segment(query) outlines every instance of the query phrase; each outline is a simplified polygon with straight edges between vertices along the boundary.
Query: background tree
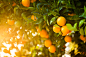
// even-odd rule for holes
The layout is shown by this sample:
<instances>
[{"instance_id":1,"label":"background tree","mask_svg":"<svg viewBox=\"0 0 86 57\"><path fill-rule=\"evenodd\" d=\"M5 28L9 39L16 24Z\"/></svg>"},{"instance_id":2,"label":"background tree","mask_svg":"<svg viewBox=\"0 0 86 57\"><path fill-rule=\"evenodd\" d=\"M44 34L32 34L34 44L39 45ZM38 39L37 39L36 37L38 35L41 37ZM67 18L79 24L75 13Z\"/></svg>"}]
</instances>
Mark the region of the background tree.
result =
<instances>
[{"instance_id":1,"label":"background tree","mask_svg":"<svg viewBox=\"0 0 86 57\"><path fill-rule=\"evenodd\" d=\"M75 0L0 0L0 32L0 43L1 48L4 47L6 48L7 47L3 44L1 43L11 44L11 47L8 49L4 49L3 51L12 55L11 50L15 48L17 50L16 55L16 56L21 57L63 57L71 54L71 57L77 57L82 56L82 57L86 56L86 50L85 46L86 38L86 13L86 3L85 1ZM24 46L20 49L18 48L18 44L23 44L20 46Z\"/></svg>"}]
</instances>

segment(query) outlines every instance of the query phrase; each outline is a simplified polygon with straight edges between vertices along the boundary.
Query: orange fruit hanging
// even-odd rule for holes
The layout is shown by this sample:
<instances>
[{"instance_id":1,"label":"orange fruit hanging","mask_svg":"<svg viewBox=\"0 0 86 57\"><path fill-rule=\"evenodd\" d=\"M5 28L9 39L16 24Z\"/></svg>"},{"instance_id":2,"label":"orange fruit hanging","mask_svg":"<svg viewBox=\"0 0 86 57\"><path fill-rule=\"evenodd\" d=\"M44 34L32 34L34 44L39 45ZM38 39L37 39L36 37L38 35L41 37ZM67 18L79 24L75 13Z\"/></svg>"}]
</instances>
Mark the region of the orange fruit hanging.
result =
<instances>
[{"instance_id":1,"label":"orange fruit hanging","mask_svg":"<svg viewBox=\"0 0 86 57\"><path fill-rule=\"evenodd\" d=\"M57 18L57 24L60 26L64 26L66 23L66 19L62 16L61 16Z\"/></svg>"},{"instance_id":2,"label":"orange fruit hanging","mask_svg":"<svg viewBox=\"0 0 86 57\"><path fill-rule=\"evenodd\" d=\"M67 35L70 31L67 27L66 25L61 27L61 31L63 34L63 36Z\"/></svg>"},{"instance_id":3,"label":"orange fruit hanging","mask_svg":"<svg viewBox=\"0 0 86 57\"><path fill-rule=\"evenodd\" d=\"M69 16L73 16L77 14L72 13L70 13L72 14L68 13Z\"/></svg>"},{"instance_id":4,"label":"orange fruit hanging","mask_svg":"<svg viewBox=\"0 0 86 57\"><path fill-rule=\"evenodd\" d=\"M73 39L69 36L65 36L64 40L66 41L64 42L71 42L72 40Z\"/></svg>"},{"instance_id":5,"label":"orange fruit hanging","mask_svg":"<svg viewBox=\"0 0 86 57\"><path fill-rule=\"evenodd\" d=\"M48 34L46 30L42 29L42 31L40 31L40 36L46 38L46 37Z\"/></svg>"},{"instance_id":6,"label":"orange fruit hanging","mask_svg":"<svg viewBox=\"0 0 86 57\"><path fill-rule=\"evenodd\" d=\"M45 40L44 45L47 47L51 46L52 44L51 40Z\"/></svg>"},{"instance_id":7,"label":"orange fruit hanging","mask_svg":"<svg viewBox=\"0 0 86 57\"><path fill-rule=\"evenodd\" d=\"M80 35L80 39L83 41L85 41L86 40L86 36L85 38L83 35Z\"/></svg>"},{"instance_id":8,"label":"orange fruit hanging","mask_svg":"<svg viewBox=\"0 0 86 57\"><path fill-rule=\"evenodd\" d=\"M13 2L12 6L16 6L16 4L17 3Z\"/></svg>"},{"instance_id":9,"label":"orange fruit hanging","mask_svg":"<svg viewBox=\"0 0 86 57\"><path fill-rule=\"evenodd\" d=\"M37 26L36 28L38 33L40 33L40 30Z\"/></svg>"},{"instance_id":10,"label":"orange fruit hanging","mask_svg":"<svg viewBox=\"0 0 86 57\"><path fill-rule=\"evenodd\" d=\"M31 17L32 20L36 21L37 19L33 14Z\"/></svg>"},{"instance_id":11,"label":"orange fruit hanging","mask_svg":"<svg viewBox=\"0 0 86 57\"><path fill-rule=\"evenodd\" d=\"M49 38L49 34L48 33L45 37L45 38Z\"/></svg>"},{"instance_id":12,"label":"orange fruit hanging","mask_svg":"<svg viewBox=\"0 0 86 57\"><path fill-rule=\"evenodd\" d=\"M42 29L40 32L40 29L37 27L36 26L37 31L40 35L40 36L45 38L49 38L49 35L46 30Z\"/></svg>"},{"instance_id":13,"label":"orange fruit hanging","mask_svg":"<svg viewBox=\"0 0 86 57\"><path fill-rule=\"evenodd\" d=\"M36 2L36 0L31 0L31 3Z\"/></svg>"},{"instance_id":14,"label":"orange fruit hanging","mask_svg":"<svg viewBox=\"0 0 86 57\"><path fill-rule=\"evenodd\" d=\"M52 44L49 48L49 52L54 53L56 51L56 47L53 45Z\"/></svg>"},{"instance_id":15,"label":"orange fruit hanging","mask_svg":"<svg viewBox=\"0 0 86 57\"><path fill-rule=\"evenodd\" d=\"M30 0L22 0L22 5L26 7L29 7L30 5Z\"/></svg>"},{"instance_id":16,"label":"orange fruit hanging","mask_svg":"<svg viewBox=\"0 0 86 57\"><path fill-rule=\"evenodd\" d=\"M60 29L61 30L59 26L53 26L53 30L55 33L59 33Z\"/></svg>"},{"instance_id":17,"label":"orange fruit hanging","mask_svg":"<svg viewBox=\"0 0 86 57\"><path fill-rule=\"evenodd\" d=\"M7 23L10 25L14 25L14 20L7 19Z\"/></svg>"}]
</instances>

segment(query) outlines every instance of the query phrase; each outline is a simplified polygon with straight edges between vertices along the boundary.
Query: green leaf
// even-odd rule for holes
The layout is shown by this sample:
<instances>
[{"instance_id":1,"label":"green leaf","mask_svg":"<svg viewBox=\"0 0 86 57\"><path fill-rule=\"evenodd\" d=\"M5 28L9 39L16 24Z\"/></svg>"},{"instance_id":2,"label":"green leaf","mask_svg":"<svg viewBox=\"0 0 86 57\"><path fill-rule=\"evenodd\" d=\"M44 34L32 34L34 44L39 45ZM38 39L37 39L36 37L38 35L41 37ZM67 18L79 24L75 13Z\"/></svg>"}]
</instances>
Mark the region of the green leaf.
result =
<instances>
[{"instance_id":1,"label":"green leaf","mask_svg":"<svg viewBox=\"0 0 86 57\"><path fill-rule=\"evenodd\" d=\"M51 14L54 16L55 16L59 13L57 11L56 13L54 9L52 12L51 10Z\"/></svg>"},{"instance_id":2,"label":"green leaf","mask_svg":"<svg viewBox=\"0 0 86 57\"><path fill-rule=\"evenodd\" d=\"M84 35L84 31L82 27L79 32L80 32L81 35Z\"/></svg>"},{"instance_id":3,"label":"green leaf","mask_svg":"<svg viewBox=\"0 0 86 57\"><path fill-rule=\"evenodd\" d=\"M49 16L53 13L49 12L48 15Z\"/></svg>"},{"instance_id":4,"label":"green leaf","mask_svg":"<svg viewBox=\"0 0 86 57\"><path fill-rule=\"evenodd\" d=\"M47 21L47 16L45 15L43 15L44 20Z\"/></svg>"},{"instance_id":5,"label":"green leaf","mask_svg":"<svg viewBox=\"0 0 86 57\"><path fill-rule=\"evenodd\" d=\"M19 9L26 10L30 10L32 11L36 8L32 7L27 7L29 8L23 7L19 7Z\"/></svg>"},{"instance_id":6,"label":"green leaf","mask_svg":"<svg viewBox=\"0 0 86 57\"><path fill-rule=\"evenodd\" d=\"M24 15L26 14L22 13L22 16L24 20L28 20L28 18Z\"/></svg>"},{"instance_id":7,"label":"green leaf","mask_svg":"<svg viewBox=\"0 0 86 57\"><path fill-rule=\"evenodd\" d=\"M56 20L58 16L55 16L57 17L53 17L50 21L50 25L51 24Z\"/></svg>"},{"instance_id":8,"label":"green leaf","mask_svg":"<svg viewBox=\"0 0 86 57\"><path fill-rule=\"evenodd\" d=\"M47 21L47 25L50 25L48 19Z\"/></svg>"},{"instance_id":9,"label":"green leaf","mask_svg":"<svg viewBox=\"0 0 86 57\"><path fill-rule=\"evenodd\" d=\"M17 11L15 11L19 8L17 7L15 7L14 9L14 13L15 15Z\"/></svg>"},{"instance_id":10,"label":"green leaf","mask_svg":"<svg viewBox=\"0 0 86 57\"><path fill-rule=\"evenodd\" d=\"M86 12L86 7L84 5L84 12Z\"/></svg>"},{"instance_id":11,"label":"green leaf","mask_svg":"<svg viewBox=\"0 0 86 57\"><path fill-rule=\"evenodd\" d=\"M43 20L44 19L40 20L39 27L40 30L42 30L44 23L43 24Z\"/></svg>"},{"instance_id":12,"label":"green leaf","mask_svg":"<svg viewBox=\"0 0 86 57\"><path fill-rule=\"evenodd\" d=\"M38 3L37 6L38 10L42 4L43 3Z\"/></svg>"},{"instance_id":13,"label":"green leaf","mask_svg":"<svg viewBox=\"0 0 86 57\"><path fill-rule=\"evenodd\" d=\"M43 51L43 48L40 48L40 51Z\"/></svg>"},{"instance_id":14,"label":"green leaf","mask_svg":"<svg viewBox=\"0 0 86 57\"><path fill-rule=\"evenodd\" d=\"M40 48L38 47L40 46L36 46L36 49Z\"/></svg>"},{"instance_id":15,"label":"green leaf","mask_svg":"<svg viewBox=\"0 0 86 57\"><path fill-rule=\"evenodd\" d=\"M77 32L77 23L75 23L73 27L75 32L76 30Z\"/></svg>"},{"instance_id":16,"label":"green leaf","mask_svg":"<svg viewBox=\"0 0 86 57\"><path fill-rule=\"evenodd\" d=\"M72 28L72 25L70 24L66 24L66 25L68 29L73 31L77 31L77 24L76 22Z\"/></svg>"},{"instance_id":17,"label":"green leaf","mask_svg":"<svg viewBox=\"0 0 86 57\"><path fill-rule=\"evenodd\" d=\"M32 57L35 57L37 52L35 51L34 50Z\"/></svg>"},{"instance_id":18,"label":"green leaf","mask_svg":"<svg viewBox=\"0 0 86 57\"><path fill-rule=\"evenodd\" d=\"M84 30L85 32L85 36L86 34L86 25Z\"/></svg>"},{"instance_id":19,"label":"green leaf","mask_svg":"<svg viewBox=\"0 0 86 57\"><path fill-rule=\"evenodd\" d=\"M75 23L73 27L76 28L77 28L77 23Z\"/></svg>"},{"instance_id":20,"label":"green leaf","mask_svg":"<svg viewBox=\"0 0 86 57\"><path fill-rule=\"evenodd\" d=\"M79 23L79 27L83 26L82 25L85 21L85 19L81 20Z\"/></svg>"},{"instance_id":21,"label":"green leaf","mask_svg":"<svg viewBox=\"0 0 86 57\"><path fill-rule=\"evenodd\" d=\"M73 28L71 24L66 24L66 25L69 30L73 30Z\"/></svg>"},{"instance_id":22,"label":"green leaf","mask_svg":"<svg viewBox=\"0 0 86 57\"><path fill-rule=\"evenodd\" d=\"M82 17L86 18L86 7L84 5L84 12L78 17Z\"/></svg>"}]
</instances>

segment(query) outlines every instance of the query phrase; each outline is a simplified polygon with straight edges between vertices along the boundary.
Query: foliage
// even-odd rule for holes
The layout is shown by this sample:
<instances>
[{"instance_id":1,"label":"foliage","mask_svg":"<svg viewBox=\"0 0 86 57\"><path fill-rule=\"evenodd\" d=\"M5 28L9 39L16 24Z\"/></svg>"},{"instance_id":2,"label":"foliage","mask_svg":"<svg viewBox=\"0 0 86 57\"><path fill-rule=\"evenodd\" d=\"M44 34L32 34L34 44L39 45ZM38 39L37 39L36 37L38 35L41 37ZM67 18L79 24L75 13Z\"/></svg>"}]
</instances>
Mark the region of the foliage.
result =
<instances>
[{"instance_id":1,"label":"foliage","mask_svg":"<svg viewBox=\"0 0 86 57\"><path fill-rule=\"evenodd\" d=\"M85 45L86 43L81 40L79 36L82 35L86 36L86 13L85 15L86 11L86 2L78 0L37 0L36 2L30 3L30 7L24 7L21 2L23 0L0 0L0 23L1 29L0 27L1 32L4 31L0 36L2 39L0 40L1 44L3 42L9 41L8 42L12 44L13 43L18 42L16 43L21 43L21 41L25 40L26 43L25 43L23 48L15 54L19 57L23 56L30 57L60 57L66 52L64 51L65 47L64 46L66 42L64 40L64 36L60 35L62 34L61 32L57 33L53 32L53 25L57 24L56 23L57 18L60 16L64 16L66 19L66 23L67 23L66 25L70 31L74 31L69 34L70 36L74 35L74 37L72 37L72 41L78 44L78 51L82 54L79 54L75 55L73 51L71 51L72 57L75 56L86 56L86 50ZM34 36L32 35L37 33L36 27L37 27L41 30L44 29L48 32L49 36L48 40L49 39L51 40L53 45L55 45L56 49L56 52L55 53L51 53L49 52L47 47L44 46L44 41L47 39L39 36L41 35L38 34ZM14 25L10 25L7 23L7 19L14 20L15 20L15 24ZM13 36L13 39L15 39L17 35L21 37L15 41L16 40L10 41L10 40ZM36 16L37 20L35 21L31 19L32 14L33 15ZM11 32L8 32L4 30L9 30L10 27L12 29ZM31 54L26 54L26 51L31 52ZM17 4L14 6L12 6L13 4L14 1ZM15 48L14 46L11 48ZM71 14L75 14L73 15L71 15ZM16 32L19 31L18 33ZM41 52L42 54L39 53ZM69 16L68 14L69 14L70 14ZM16 23L17 21L17 25ZM4 33L4 37L3 35ZM84 55L83 53L84 51ZM38 55L39 54L41 55Z\"/></svg>"}]
</instances>

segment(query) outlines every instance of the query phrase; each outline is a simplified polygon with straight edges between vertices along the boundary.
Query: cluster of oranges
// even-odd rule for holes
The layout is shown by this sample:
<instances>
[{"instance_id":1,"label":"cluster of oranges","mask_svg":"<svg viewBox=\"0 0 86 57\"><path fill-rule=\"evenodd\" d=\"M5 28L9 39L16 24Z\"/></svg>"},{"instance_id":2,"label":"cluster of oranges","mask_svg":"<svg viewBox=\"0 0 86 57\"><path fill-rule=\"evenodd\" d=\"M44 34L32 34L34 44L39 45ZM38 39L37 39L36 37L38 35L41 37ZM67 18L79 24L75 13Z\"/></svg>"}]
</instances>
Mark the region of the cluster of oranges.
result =
<instances>
[{"instance_id":1,"label":"cluster of oranges","mask_svg":"<svg viewBox=\"0 0 86 57\"><path fill-rule=\"evenodd\" d=\"M66 19L62 16L61 16L57 18L57 25L55 25L53 26L53 30L55 33L59 33L61 31L62 32L62 36L65 36L64 40L66 41L64 42L71 42L72 41L72 37L66 34L70 33L70 31L65 24L66 24ZM52 44L51 40L47 39L47 41L46 39L44 43L45 47L49 47L48 48L51 53L54 53L56 51L56 47L53 45ZM49 38L49 36L46 30L42 29L40 32L40 29L37 28L37 32L39 33L41 37L48 38Z\"/></svg>"},{"instance_id":2,"label":"cluster of oranges","mask_svg":"<svg viewBox=\"0 0 86 57\"><path fill-rule=\"evenodd\" d=\"M49 35L45 29L40 30L38 27L36 27L37 31L41 37L45 38L49 38Z\"/></svg>"},{"instance_id":3,"label":"cluster of oranges","mask_svg":"<svg viewBox=\"0 0 86 57\"><path fill-rule=\"evenodd\" d=\"M47 46L49 50L49 52L54 53L56 51L56 47L53 45L52 44L51 40L47 39L49 40L45 40L44 44L46 48Z\"/></svg>"},{"instance_id":4,"label":"cluster of oranges","mask_svg":"<svg viewBox=\"0 0 86 57\"><path fill-rule=\"evenodd\" d=\"M49 47L48 48L51 53L54 53L56 51L56 47L53 45L52 44L51 40L47 39L47 41L46 39L44 43L45 47ZM36 27L37 31L41 37L45 38L49 38L49 35L45 29L43 29L40 31L41 30Z\"/></svg>"},{"instance_id":5,"label":"cluster of oranges","mask_svg":"<svg viewBox=\"0 0 86 57\"><path fill-rule=\"evenodd\" d=\"M59 33L61 31L62 32L62 36L65 36L64 40L66 41L64 42L70 42L72 40L71 36L67 36L67 34L71 32L67 27L65 24L66 24L66 19L62 16L61 16L57 18L57 25L55 25L53 26L53 30L55 33Z\"/></svg>"},{"instance_id":6,"label":"cluster of oranges","mask_svg":"<svg viewBox=\"0 0 86 57\"><path fill-rule=\"evenodd\" d=\"M22 5L26 7L29 7L30 5L30 1L32 3L36 1L37 0L22 0Z\"/></svg>"}]
</instances>

